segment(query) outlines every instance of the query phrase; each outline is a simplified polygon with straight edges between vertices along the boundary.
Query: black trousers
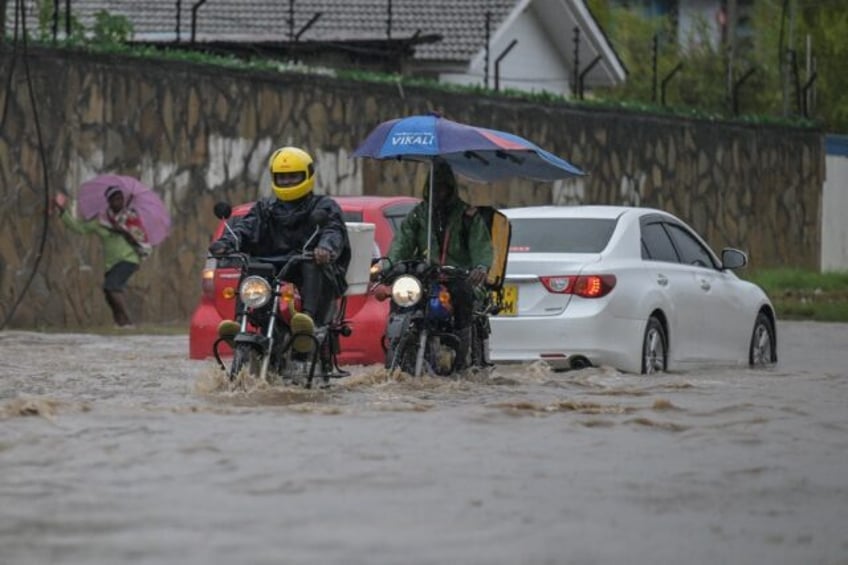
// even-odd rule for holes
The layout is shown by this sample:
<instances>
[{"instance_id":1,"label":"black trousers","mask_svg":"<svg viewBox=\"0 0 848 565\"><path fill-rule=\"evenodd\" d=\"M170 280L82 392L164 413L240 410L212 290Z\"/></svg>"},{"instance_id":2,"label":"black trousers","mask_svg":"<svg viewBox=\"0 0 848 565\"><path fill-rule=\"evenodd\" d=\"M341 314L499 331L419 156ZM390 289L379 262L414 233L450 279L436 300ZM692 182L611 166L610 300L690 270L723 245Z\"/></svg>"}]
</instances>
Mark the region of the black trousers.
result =
<instances>
[{"instance_id":1,"label":"black trousers","mask_svg":"<svg viewBox=\"0 0 848 565\"><path fill-rule=\"evenodd\" d=\"M334 302L339 295L333 275L329 270L313 262L302 263L297 271L290 273L289 279L298 286L302 302L302 310L311 316L317 325L327 325L335 311Z\"/></svg>"}]
</instances>

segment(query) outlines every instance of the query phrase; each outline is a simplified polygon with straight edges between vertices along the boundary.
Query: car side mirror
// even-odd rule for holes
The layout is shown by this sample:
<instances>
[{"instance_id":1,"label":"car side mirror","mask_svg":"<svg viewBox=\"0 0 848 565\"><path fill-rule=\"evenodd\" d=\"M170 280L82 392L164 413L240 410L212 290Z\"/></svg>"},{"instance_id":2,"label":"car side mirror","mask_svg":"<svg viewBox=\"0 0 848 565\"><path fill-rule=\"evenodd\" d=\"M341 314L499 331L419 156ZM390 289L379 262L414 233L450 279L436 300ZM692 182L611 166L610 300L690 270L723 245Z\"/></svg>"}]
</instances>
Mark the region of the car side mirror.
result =
<instances>
[{"instance_id":1,"label":"car side mirror","mask_svg":"<svg viewBox=\"0 0 848 565\"><path fill-rule=\"evenodd\" d=\"M748 262L747 254L737 249L731 248L726 248L722 250L721 260L722 258L722 267L725 269L737 269L746 266Z\"/></svg>"},{"instance_id":2,"label":"car side mirror","mask_svg":"<svg viewBox=\"0 0 848 565\"><path fill-rule=\"evenodd\" d=\"M232 208L230 204L224 201L220 201L215 204L213 210L215 216L221 220L225 220L229 218L232 214Z\"/></svg>"}]
</instances>

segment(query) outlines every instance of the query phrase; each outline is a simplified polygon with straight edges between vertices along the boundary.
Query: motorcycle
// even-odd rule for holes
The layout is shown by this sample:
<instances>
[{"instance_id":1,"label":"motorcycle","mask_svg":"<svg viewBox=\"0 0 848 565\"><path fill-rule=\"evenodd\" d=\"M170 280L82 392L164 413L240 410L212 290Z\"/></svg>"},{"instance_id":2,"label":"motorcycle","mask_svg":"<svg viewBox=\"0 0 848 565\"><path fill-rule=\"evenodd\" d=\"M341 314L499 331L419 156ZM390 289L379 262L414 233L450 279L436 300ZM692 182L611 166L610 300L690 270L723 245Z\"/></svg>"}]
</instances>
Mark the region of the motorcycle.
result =
<instances>
[{"instance_id":1,"label":"motorcycle","mask_svg":"<svg viewBox=\"0 0 848 565\"><path fill-rule=\"evenodd\" d=\"M391 286L392 307L383 341L386 356L385 367L390 370L398 369L415 377L425 374L443 376L454 374L461 367L460 352L460 338L455 329L453 311L453 298L448 288L449 281L467 278L470 271L450 266L429 264L425 261L401 261L376 274L377 285ZM490 333L489 316L497 314L500 309L498 292L485 288L475 294L469 349L469 368L483 369L490 366L488 341Z\"/></svg>"},{"instance_id":2,"label":"motorcycle","mask_svg":"<svg viewBox=\"0 0 848 565\"><path fill-rule=\"evenodd\" d=\"M316 227L300 252L292 256L251 256L241 252L233 252L223 256L239 269L238 290L228 289L229 293L236 301L234 323L223 329L219 328L219 336L213 345L213 354L220 367L226 371L231 381L235 381L243 370L254 379L271 382L277 377L285 383L304 384L311 389L319 367L322 388L328 386L330 378L345 377L348 373L340 369L337 360L340 336L349 336L352 332L345 320L346 296L341 296L325 320L317 320L314 333L293 332L291 325L292 313L300 308L300 299L297 287L288 280L288 274L297 264L314 259L312 248L327 218L325 213L316 212L311 219ZM294 340L312 340L311 354L297 356L293 350ZM223 202L215 205L215 216L226 221L231 215L231 207ZM223 362L222 345L227 344L234 352L229 367ZM236 239L238 237L225 222L225 226Z\"/></svg>"}]
</instances>

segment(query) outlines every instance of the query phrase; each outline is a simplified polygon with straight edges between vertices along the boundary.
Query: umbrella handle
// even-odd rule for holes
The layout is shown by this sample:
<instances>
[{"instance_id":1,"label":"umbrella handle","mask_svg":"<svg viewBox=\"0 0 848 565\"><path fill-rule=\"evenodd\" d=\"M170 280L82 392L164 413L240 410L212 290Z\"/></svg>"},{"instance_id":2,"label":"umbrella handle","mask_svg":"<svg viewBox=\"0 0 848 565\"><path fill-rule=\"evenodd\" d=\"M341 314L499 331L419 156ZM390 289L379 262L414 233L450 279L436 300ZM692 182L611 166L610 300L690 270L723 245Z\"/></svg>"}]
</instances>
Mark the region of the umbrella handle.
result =
<instances>
[{"instance_id":1,"label":"umbrella handle","mask_svg":"<svg viewBox=\"0 0 848 565\"><path fill-rule=\"evenodd\" d=\"M430 263L432 254L432 226L433 204L434 177L435 167L435 160L431 158L430 163L429 183L428 204L427 238L427 259Z\"/></svg>"}]
</instances>

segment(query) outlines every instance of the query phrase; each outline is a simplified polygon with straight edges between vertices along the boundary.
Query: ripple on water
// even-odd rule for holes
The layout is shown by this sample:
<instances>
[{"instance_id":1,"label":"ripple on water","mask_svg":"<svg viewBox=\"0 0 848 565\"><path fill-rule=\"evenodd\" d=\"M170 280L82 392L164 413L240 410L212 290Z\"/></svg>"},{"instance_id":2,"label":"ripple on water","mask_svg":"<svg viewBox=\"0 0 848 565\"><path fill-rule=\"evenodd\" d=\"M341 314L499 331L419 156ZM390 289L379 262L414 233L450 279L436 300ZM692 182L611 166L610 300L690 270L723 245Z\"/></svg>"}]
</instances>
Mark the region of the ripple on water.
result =
<instances>
[{"instance_id":1,"label":"ripple on water","mask_svg":"<svg viewBox=\"0 0 848 565\"><path fill-rule=\"evenodd\" d=\"M90 406L86 403L76 402L70 402L44 397L21 397L9 401L0 406L0 420L8 419L18 417L38 416L48 420L53 421L55 417L60 411L79 412L86 412L90 410Z\"/></svg>"}]
</instances>

